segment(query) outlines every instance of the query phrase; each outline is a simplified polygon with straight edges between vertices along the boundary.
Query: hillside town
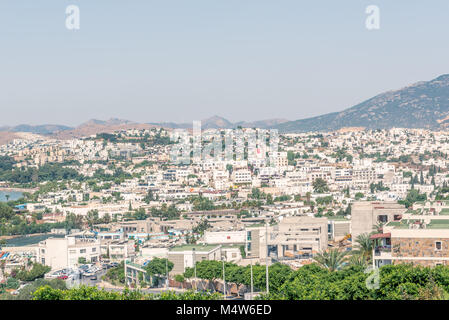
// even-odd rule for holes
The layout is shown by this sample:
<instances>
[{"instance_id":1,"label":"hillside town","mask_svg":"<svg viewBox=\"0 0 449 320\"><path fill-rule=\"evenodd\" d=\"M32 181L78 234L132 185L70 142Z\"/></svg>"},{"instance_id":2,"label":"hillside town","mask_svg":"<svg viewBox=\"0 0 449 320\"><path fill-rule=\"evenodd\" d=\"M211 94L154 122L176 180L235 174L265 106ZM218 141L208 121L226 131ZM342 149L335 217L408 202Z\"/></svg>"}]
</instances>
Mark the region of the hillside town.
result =
<instances>
[{"instance_id":1,"label":"hillside town","mask_svg":"<svg viewBox=\"0 0 449 320\"><path fill-rule=\"evenodd\" d=\"M111 290L121 290L126 287L159 290L166 288L179 290L212 288L232 297L253 298L254 293L268 293L268 267L298 270L315 263L334 271L352 263L376 270L387 265L407 264L432 267L449 264L449 132L418 129L365 130L360 128L349 128L327 133L278 134L276 150L267 150L259 143L251 151L251 142L233 142L242 147L243 154L225 157L225 148L202 144L203 156L194 157L194 151L186 153L190 161L175 161L174 150L177 143L194 139L190 130L181 137L175 130L159 128L137 129L95 134L84 138L61 140L39 135L31 135L0 146L0 186L5 190L20 190L20 197L0 203L0 282L10 295L18 295L37 278L63 280L69 288L87 284ZM266 272L267 281L254 286L244 280L232 282L236 275L225 275L225 266L241 268ZM236 131L207 129L201 132L204 141ZM200 276L208 264L217 267L219 277ZM238 128L247 136L261 136L260 129ZM328 257L333 254L339 255L334 260Z\"/></svg>"}]
</instances>

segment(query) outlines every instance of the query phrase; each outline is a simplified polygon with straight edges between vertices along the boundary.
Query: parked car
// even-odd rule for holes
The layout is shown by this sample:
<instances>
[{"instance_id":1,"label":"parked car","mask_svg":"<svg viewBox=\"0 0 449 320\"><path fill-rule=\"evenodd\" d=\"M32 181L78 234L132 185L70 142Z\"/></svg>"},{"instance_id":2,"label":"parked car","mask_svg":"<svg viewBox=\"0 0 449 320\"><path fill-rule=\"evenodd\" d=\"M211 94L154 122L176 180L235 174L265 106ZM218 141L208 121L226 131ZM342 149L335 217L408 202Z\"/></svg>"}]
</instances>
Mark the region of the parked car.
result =
<instances>
[{"instance_id":1,"label":"parked car","mask_svg":"<svg viewBox=\"0 0 449 320\"><path fill-rule=\"evenodd\" d=\"M57 277L57 279L66 280L68 279L68 276L66 275L61 275Z\"/></svg>"}]
</instances>

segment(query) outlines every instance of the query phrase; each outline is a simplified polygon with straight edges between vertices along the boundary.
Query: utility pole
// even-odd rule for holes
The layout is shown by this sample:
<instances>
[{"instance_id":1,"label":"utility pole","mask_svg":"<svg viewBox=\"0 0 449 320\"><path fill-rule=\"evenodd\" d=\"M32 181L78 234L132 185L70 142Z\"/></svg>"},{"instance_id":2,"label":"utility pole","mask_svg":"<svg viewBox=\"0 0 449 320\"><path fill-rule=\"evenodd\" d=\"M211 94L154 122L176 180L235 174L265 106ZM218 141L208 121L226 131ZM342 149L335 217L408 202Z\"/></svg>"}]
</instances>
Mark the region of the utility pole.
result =
<instances>
[{"instance_id":1,"label":"utility pole","mask_svg":"<svg viewBox=\"0 0 449 320\"><path fill-rule=\"evenodd\" d=\"M167 291L169 287L169 283L168 270L168 254L167 252L166 265L166 285Z\"/></svg>"},{"instance_id":2,"label":"utility pole","mask_svg":"<svg viewBox=\"0 0 449 320\"><path fill-rule=\"evenodd\" d=\"M266 236L265 234L266 242L266 293L268 296L269 292L269 276L268 259L268 222L266 222Z\"/></svg>"},{"instance_id":3,"label":"utility pole","mask_svg":"<svg viewBox=\"0 0 449 320\"><path fill-rule=\"evenodd\" d=\"M249 300L253 300L253 261L251 257L251 269L250 267L251 275L251 299Z\"/></svg>"},{"instance_id":4,"label":"utility pole","mask_svg":"<svg viewBox=\"0 0 449 320\"><path fill-rule=\"evenodd\" d=\"M223 269L223 273L224 289L224 299L225 301L227 296L226 291L226 285L225 270L225 263L224 263L225 261L223 257L222 256Z\"/></svg>"},{"instance_id":5,"label":"utility pole","mask_svg":"<svg viewBox=\"0 0 449 320\"><path fill-rule=\"evenodd\" d=\"M193 256L194 271L195 291L197 291L196 278L197 277L196 270L196 255L195 248L192 248Z\"/></svg>"}]
</instances>

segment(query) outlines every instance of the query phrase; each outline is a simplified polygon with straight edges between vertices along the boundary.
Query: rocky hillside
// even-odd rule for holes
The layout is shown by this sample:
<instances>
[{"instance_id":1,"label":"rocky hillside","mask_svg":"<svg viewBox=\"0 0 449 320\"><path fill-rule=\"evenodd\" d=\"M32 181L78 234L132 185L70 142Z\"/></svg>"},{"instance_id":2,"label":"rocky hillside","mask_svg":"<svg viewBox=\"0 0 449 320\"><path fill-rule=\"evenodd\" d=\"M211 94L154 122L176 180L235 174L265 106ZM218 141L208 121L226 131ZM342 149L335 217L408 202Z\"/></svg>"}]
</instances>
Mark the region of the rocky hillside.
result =
<instances>
[{"instance_id":1,"label":"rocky hillside","mask_svg":"<svg viewBox=\"0 0 449 320\"><path fill-rule=\"evenodd\" d=\"M396 127L440 129L449 126L449 73L430 81L417 83L399 90L383 93L357 105L340 112L331 113L316 117L293 121L283 123L274 127L282 132L330 131L346 127L362 127L370 129L379 129Z\"/></svg>"}]
</instances>

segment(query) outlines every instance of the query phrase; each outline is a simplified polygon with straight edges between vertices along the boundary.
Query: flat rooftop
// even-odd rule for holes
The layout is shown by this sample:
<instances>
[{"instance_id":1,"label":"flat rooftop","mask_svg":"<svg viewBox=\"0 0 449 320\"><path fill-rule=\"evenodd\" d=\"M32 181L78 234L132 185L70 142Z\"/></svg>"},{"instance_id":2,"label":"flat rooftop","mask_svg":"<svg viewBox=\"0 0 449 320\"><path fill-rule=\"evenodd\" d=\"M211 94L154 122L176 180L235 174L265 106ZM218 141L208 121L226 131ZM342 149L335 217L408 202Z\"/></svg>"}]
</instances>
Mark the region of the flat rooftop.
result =
<instances>
[{"instance_id":1,"label":"flat rooftop","mask_svg":"<svg viewBox=\"0 0 449 320\"><path fill-rule=\"evenodd\" d=\"M191 251L194 249L195 251L202 252L206 251L208 252L218 247L218 245L183 245L179 246L176 246L171 248L169 251L174 252L187 251Z\"/></svg>"},{"instance_id":2,"label":"flat rooftop","mask_svg":"<svg viewBox=\"0 0 449 320\"><path fill-rule=\"evenodd\" d=\"M426 225L425 229L449 229L449 219L433 219ZM411 229L409 225L414 223L417 221L422 221L419 219L404 219L406 220L396 221L390 222L385 225L387 226L391 226L395 228L396 229Z\"/></svg>"}]
</instances>

